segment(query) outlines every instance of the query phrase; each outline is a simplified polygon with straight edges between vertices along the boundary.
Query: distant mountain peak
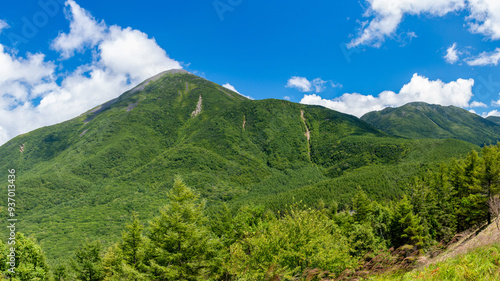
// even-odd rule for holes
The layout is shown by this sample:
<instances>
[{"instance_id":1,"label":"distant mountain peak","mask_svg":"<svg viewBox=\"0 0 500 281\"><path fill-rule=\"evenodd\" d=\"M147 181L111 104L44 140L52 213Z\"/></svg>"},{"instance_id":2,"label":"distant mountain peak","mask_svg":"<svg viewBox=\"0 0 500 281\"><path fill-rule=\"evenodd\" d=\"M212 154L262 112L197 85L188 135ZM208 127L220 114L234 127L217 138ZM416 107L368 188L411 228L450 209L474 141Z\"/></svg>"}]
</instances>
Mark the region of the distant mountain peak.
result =
<instances>
[{"instance_id":1,"label":"distant mountain peak","mask_svg":"<svg viewBox=\"0 0 500 281\"><path fill-rule=\"evenodd\" d=\"M435 104L428 104L424 102L412 102L396 108L389 108L379 111L370 112L361 117L362 120L387 133L398 136L415 139L430 138L439 139L452 138L464 140L478 145L482 145L490 143L496 143L500 138L500 126L490 120L485 119L462 108L454 106L443 106Z\"/></svg>"}]
</instances>

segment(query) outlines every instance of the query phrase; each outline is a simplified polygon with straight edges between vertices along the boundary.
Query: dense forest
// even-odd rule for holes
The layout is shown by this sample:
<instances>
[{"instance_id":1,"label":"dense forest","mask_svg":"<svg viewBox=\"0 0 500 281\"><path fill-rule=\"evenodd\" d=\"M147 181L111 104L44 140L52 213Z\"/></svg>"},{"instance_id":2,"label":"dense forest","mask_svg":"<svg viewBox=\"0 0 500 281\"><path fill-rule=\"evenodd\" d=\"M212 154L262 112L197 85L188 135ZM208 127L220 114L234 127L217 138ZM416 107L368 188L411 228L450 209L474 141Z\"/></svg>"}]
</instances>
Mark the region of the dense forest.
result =
<instances>
[{"instance_id":1,"label":"dense forest","mask_svg":"<svg viewBox=\"0 0 500 281\"><path fill-rule=\"evenodd\" d=\"M168 192L168 199L154 218L146 222L141 220L135 212L123 226L121 238L106 249L99 240L88 240L80 245L69 259L48 263L43 250L33 237L17 233L15 260L17 266L15 275L8 271L11 258L10 246L4 243L0 263L4 278L14 277L10 280L337 280L348 280L359 276L364 264L376 256L404 254L408 270L418 256L443 250L453 239L457 233L482 227L497 220L500 209L500 145L483 147L479 153L473 149L464 159L456 159L435 166L409 181L406 195L391 201L372 200L360 187L347 205L320 200L315 203L305 203L298 200L281 211L274 211L268 207L250 204L234 207L223 204L209 210L197 192L185 184L182 175L176 177L174 185ZM481 276L494 276L495 272L488 265L479 268ZM489 253L498 253L498 247L494 246ZM483 252L471 253L480 258Z\"/></svg>"},{"instance_id":2,"label":"dense forest","mask_svg":"<svg viewBox=\"0 0 500 281\"><path fill-rule=\"evenodd\" d=\"M318 106L299 104L283 100L250 100L219 85L185 71L171 71L156 76L124 94L73 119L18 136L0 147L0 179L7 179L7 170L16 169L16 214L19 220L16 230L36 239L43 248L49 263L59 259L65 260L71 257L84 240L99 240L105 249L119 239L125 224L130 221L134 211L145 226L169 200L168 196L177 175L206 203L205 215L213 218L226 203L232 213L249 206L259 206L275 214L289 210L291 205L308 206L316 210L321 199L326 207L331 208L335 200L338 210L348 210L358 189L363 190L370 199L385 205L409 193L409 184L415 177L452 158L463 158L472 150L481 150L478 145L458 139L411 139L390 135L355 117ZM10 237L5 227L2 237Z\"/></svg>"}]
</instances>

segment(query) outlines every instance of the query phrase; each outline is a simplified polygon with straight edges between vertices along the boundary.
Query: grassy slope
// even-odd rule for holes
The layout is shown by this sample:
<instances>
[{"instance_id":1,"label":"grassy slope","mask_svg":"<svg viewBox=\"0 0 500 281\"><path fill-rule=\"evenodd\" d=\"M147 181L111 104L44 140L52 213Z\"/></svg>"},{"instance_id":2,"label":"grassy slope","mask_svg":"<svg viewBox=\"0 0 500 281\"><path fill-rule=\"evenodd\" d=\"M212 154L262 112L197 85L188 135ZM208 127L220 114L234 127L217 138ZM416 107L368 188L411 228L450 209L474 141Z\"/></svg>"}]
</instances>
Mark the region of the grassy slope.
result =
<instances>
[{"instance_id":1,"label":"grassy slope","mask_svg":"<svg viewBox=\"0 0 500 281\"><path fill-rule=\"evenodd\" d=\"M406 273L389 273L369 278L367 280L433 280L437 281L446 280L500 280L500 231L494 222L477 235L473 233L466 235L456 243L452 245L444 252L432 259L422 259L418 268Z\"/></svg>"},{"instance_id":2,"label":"grassy slope","mask_svg":"<svg viewBox=\"0 0 500 281\"><path fill-rule=\"evenodd\" d=\"M460 156L477 147L468 143L454 140L427 140L415 141L392 137L375 129L357 118L316 106L301 105L280 100L251 101L220 86L190 74L168 74L146 86L143 91L130 91L115 100L72 120L53 126L42 128L15 138L0 148L0 177L6 179L6 169L17 169L19 230L36 236L48 254L49 258L66 257L84 238L99 239L108 242L116 240L133 210L138 211L143 220L151 218L166 201L166 192L171 185L174 175L179 174L206 199L211 207L224 200L236 205L251 202L266 205L275 209L299 199L315 204L318 198L334 199L341 203L348 202L350 195L359 184L375 199L392 198L402 193L407 179L430 164L456 156ZM202 96L202 113L195 117L191 116ZM304 135L308 128L311 136L310 143ZM24 145L24 153L19 152L19 145ZM300 117L303 110L305 121Z\"/></svg>"},{"instance_id":3,"label":"grassy slope","mask_svg":"<svg viewBox=\"0 0 500 281\"><path fill-rule=\"evenodd\" d=\"M403 274L389 274L368 278L362 280L402 280L406 281L415 280L441 281L450 280L500 280L500 243L475 249L463 255L416 270Z\"/></svg>"},{"instance_id":4,"label":"grassy slope","mask_svg":"<svg viewBox=\"0 0 500 281\"><path fill-rule=\"evenodd\" d=\"M452 106L444 106L434 105L419 102L408 104L398 108L388 108L381 111L371 112L364 115L361 119L369 123L375 127L387 133L399 136L416 139L423 138L434 138L438 139L453 138L464 140L478 145L489 144L495 144L500 138L500 126L475 114L473 114L463 109Z\"/></svg>"}]
</instances>

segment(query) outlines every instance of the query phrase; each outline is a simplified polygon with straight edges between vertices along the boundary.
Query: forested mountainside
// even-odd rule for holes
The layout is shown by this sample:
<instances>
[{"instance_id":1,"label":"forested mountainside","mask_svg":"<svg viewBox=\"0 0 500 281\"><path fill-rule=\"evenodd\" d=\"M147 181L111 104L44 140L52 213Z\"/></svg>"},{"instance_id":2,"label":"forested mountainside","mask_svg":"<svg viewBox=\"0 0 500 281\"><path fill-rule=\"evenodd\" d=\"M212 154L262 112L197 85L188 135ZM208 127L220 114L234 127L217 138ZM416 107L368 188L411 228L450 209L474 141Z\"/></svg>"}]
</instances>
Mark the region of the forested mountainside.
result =
<instances>
[{"instance_id":1,"label":"forested mountainside","mask_svg":"<svg viewBox=\"0 0 500 281\"><path fill-rule=\"evenodd\" d=\"M368 113L361 117L362 120L387 133L398 136L415 139L427 138L440 139L452 138L464 140L481 146L487 144L495 144L500 138L500 126L490 117L486 119L476 114L471 113L464 109L453 106L444 106L427 104L422 102L413 102L397 108L387 108L383 110Z\"/></svg>"},{"instance_id":2,"label":"forested mountainside","mask_svg":"<svg viewBox=\"0 0 500 281\"><path fill-rule=\"evenodd\" d=\"M73 263L67 265L75 277L82 270L77 261L101 249L95 265L103 275L116 271L136 270L138 280L180 280L179 274L194 274L200 278L236 278L241 270L248 268L246 275L233 280L263 280L267 271L292 277L317 268L335 275L357 268L361 257L369 251L410 244L422 249L466 227L472 227L484 221L484 209L473 181L464 186L470 193L450 196L449 203L457 204L472 194L477 197L472 208L477 216L463 226L453 219L444 234L439 230L440 214L432 212L445 207L420 199L431 208L422 214L412 195L416 187L415 177L425 178L429 170L441 172L440 176L456 179L439 163L450 163L480 149L476 144L458 139L405 138L384 132L357 118L321 107L298 104L281 100L251 100L193 74L177 70L157 75L117 98L71 120L19 136L0 147L0 171L6 180L9 170L16 169L16 213L20 219L18 230L31 238L20 236L27 249L43 249L55 273L56 260L73 257ZM289 256L248 256L256 248L263 255L275 244L264 244L272 238L289 243ZM140 249L145 267L140 269L138 263L130 264L127 234L142 240ZM193 249L168 257L175 250L162 235L179 242L178 250L184 249L182 244L199 240L204 249ZM166 264L180 262L192 254L200 265L188 270L181 266L169 268ZM455 187L456 181L441 187L429 186L428 193L437 198ZM424 226L406 238L393 236L417 224ZM326 250L312 260L300 261L300 255L309 256L322 247ZM175 231L185 231L188 226L193 227L183 240L175 240ZM298 236L285 238L289 229L296 229ZM310 249L305 246L314 236L318 243ZM304 248L293 248L304 234ZM360 217L362 206L367 206L367 217ZM463 168L458 174L465 178L470 170ZM117 264L128 264L124 268L109 269ZM468 162L457 162L458 167L466 167ZM491 134L482 143L492 142ZM104 256L104 248L113 245ZM293 263L280 262L281 257ZM345 261L341 267L336 263L340 260ZM461 212L453 217L460 220ZM257 265L266 264L265 270ZM372 220L373 215L382 221Z\"/></svg>"}]
</instances>

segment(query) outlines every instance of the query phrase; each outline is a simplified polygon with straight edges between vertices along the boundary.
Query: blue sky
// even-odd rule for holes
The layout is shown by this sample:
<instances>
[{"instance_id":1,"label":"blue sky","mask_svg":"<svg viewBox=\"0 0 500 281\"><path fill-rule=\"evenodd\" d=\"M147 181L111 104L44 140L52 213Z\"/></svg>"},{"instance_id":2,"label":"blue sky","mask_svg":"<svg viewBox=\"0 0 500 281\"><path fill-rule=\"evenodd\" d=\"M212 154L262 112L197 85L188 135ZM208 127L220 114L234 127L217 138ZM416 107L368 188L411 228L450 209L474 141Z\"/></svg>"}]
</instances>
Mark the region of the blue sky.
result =
<instances>
[{"instance_id":1,"label":"blue sky","mask_svg":"<svg viewBox=\"0 0 500 281\"><path fill-rule=\"evenodd\" d=\"M157 72L170 68L180 67L222 85L229 84L242 94L257 99L274 98L321 105L359 117L369 111L416 101L459 106L482 115L499 115L500 83L500 3L496 0L384 0L288 1L232 0L186 1L72 0L23 0L22 3L4 0L0 12L0 143L29 130L63 121L117 96L122 92Z\"/></svg>"}]
</instances>

